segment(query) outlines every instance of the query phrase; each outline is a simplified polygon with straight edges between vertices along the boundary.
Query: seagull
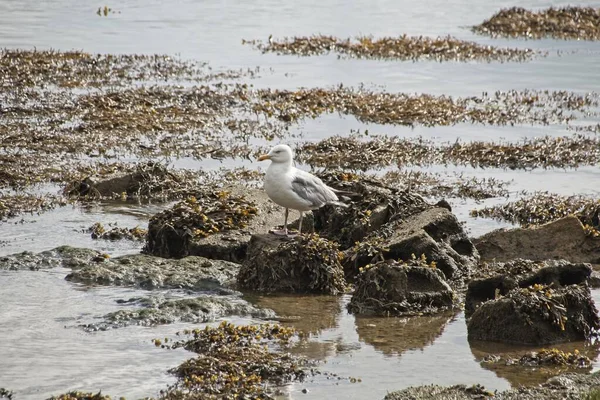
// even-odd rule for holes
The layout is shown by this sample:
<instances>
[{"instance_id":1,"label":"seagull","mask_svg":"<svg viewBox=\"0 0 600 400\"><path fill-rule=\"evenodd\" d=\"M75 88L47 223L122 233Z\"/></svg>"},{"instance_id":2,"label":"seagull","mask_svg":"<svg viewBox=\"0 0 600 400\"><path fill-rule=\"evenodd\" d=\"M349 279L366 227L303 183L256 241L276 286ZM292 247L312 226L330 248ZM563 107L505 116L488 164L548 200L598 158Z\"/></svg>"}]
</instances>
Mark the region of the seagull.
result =
<instances>
[{"instance_id":1,"label":"seagull","mask_svg":"<svg viewBox=\"0 0 600 400\"><path fill-rule=\"evenodd\" d=\"M347 205L340 202L333 188L329 187L319 178L307 172L294 167L292 150L289 146L280 144L272 148L269 153L260 156L257 161L272 160L266 172L264 182L264 188L271 201L285 208L284 230L273 230L272 233L282 236L289 236L287 226L289 209L298 210L300 215L298 234L301 234L303 212L317 209L329 204L347 207Z\"/></svg>"}]
</instances>

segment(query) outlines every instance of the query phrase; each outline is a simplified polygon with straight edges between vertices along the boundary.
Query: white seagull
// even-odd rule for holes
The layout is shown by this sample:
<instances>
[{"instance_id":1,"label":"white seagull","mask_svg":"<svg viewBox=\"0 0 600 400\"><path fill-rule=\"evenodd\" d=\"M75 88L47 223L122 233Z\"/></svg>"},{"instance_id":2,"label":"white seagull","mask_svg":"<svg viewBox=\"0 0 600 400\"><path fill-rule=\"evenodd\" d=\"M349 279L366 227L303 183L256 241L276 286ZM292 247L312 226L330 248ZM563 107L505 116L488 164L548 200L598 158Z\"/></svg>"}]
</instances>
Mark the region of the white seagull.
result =
<instances>
[{"instance_id":1,"label":"white seagull","mask_svg":"<svg viewBox=\"0 0 600 400\"><path fill-rule=\"evenodd\" d=\"M301 234L303 212L317 209L328 204L332 204L346 207L348 206L340 202L334 190L322 182L320 178L294 167L292 149L286 145L277 145L271 149L269 153L259 157L257 161L272 160L266 172L264 182L264 189L271 200L285 209L284 229L271 231L275 234L288 236L287 224L289 209L298 210L300 214L298 234Z\"/></svg>"}]
</instances>

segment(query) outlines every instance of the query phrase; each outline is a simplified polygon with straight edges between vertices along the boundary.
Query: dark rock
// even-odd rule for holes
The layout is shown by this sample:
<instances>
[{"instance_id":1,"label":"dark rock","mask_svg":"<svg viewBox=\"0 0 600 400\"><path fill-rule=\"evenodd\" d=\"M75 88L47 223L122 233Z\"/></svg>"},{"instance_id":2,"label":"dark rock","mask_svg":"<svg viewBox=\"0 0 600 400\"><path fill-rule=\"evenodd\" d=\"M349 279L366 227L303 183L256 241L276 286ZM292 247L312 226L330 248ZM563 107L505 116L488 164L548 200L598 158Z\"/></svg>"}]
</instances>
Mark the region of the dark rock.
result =
<instances>
[{"instance_id":1,"label":"dark rock","mask_svg":"<svg viewBox=\"0 0 600 400\"><path fill-rule=\"evenodd\" d=\"M335 206L326 206L313 211L315 231L321 235L339 243L342 249L346 249L354 245L357 241L361 241L370 233L376 231L390 221L402 219L431 207L421 196L402 190L390 187L377 180L364 178L353 180L340 180L337 174L325 174L320 176L327 184L348 194L349 199L347 208Z\"/></svg>"},{"instance_id":2,"label":"dark rock","mask_svg":"<svg viewBox=\"0 0 600 400\"><path fill-rule=\"evenodd\" d=\"M506 400L567 400L596 399L598 395L600 386L600 372L590 374L568 373L548 379L543 385L531 387L520 387L500 392L490 392L480 385L467 386L463 385L457 385L446 387L434 385L417 386L389 393L385 396L383 400L466 400L483 399Z\"/></svg>"},{"instance_id":3,"label":"dark rock","mask_svg":"<svg viewBox=\"0 0 600 400\"><path fill-rule=\"evenodd\" d=\"M103 285L131 286L148 289L177 288L195 290L217 290L232 283L239 269L239 265L230 262L218 260L210 260L202 257L192 256L181 259L172 260L140 254L109 258L101 262L89 263L80 267L65 278L69 281Z\"/></svg>"},{"instance_id":4,"label":"dark rock","mask_svg":"<svg viewBox=\"0 0 600 400\"><path fill-rule=\"evenodd\" d=\"M36 270L62 267L74 269L79 268L91 262L94 258L102 255L99 251L82 248L76 248L68 246L62 246L57 248L39 253L25 252L0 257L0 270Z\"/></svg>"},{"instance_id":5,"label":"dark rock","mask_svg":"<svg viewBox=\"0 0 600 400\"><path fill-rule=\"evenodd\" d=\"M412 315L425 313L429 314L452 308L454 304L454 293L444 279L444 273L432 267L410 266L392 261L383 261L368 268L358 276L354 293L348 307L351 312L359 314L381 315L385 316L396 315Z\"/></svg>"},{"instance_id":6,"label":"dark rock","mask_svg":"<svg viewBox=\"0 0 600 400\"><path fill-rule=\"evenodd\" d=\"M274 226L283 222L283 211L268 199L263 190L238 187L227 189L231 194L231 203L224 207L219 203L219 198L207 200L210 206L194 207L179 204L152 217L149 223L147 241L144 251L149 254L170 258L179 258L192 255L241 263L246 256L247 246L253 233L265 233ZM207 223L212 221L221 222L248 212L252 213L245 218L234 222L227 229L211 230Z\"/></svg>"},{"instance_id":7,"label":"dark rock","mask_svg":"<svg viewBox=\"0 0 600 400\"><path fill-rule=\"evenodd\" d=\"M600 238L588 234L577 217L571 216L536 227L530 228L500 229L473 240L483 260L507 261L517 258L536 260L557 259L563 259L573 262L587 262L595 264L600 263Z\"/></svg>"},{"instance_id":8,"label":"dark rock","mask_svg":"<svg viewBox=\"0 0 600 400\"><path fill-rule=\"evenodd\" d=\"M520 288L512 290L505 296L481 304L472 314L467 324L469 340L481 340L519 344L542 345L590 339L600 327L597 311L587 286L571 285L554 289L540 284L526 288Z\"/></svg>"},{"instance_id":9,"label":"dark rock","mask_svg":"<svg viewBox=\"0 0 600 400\"><path fill-rule=\"evenodd\" d=\"M342 255L338 250L337 244L314 234L305 234L291 239L268 234L266 235L253 235L248 247L247 257L240 270L237 281L240 288L269 292L286 292L336 294L343 292L346 286L342 267L340 261Z\"/></svg>"},{"instance_id":10,"label":"dark rock","mask_svg":"<svg viewBox=\"0 0 600 400\"><path fill-rule=\"evenodd\" d=\"M588 264L573 264L563 260L534 261L518 259L510 262L486 264L481 266L478 274L487 277L473 280L468 285L465 302L465 312L467 319L481 303L494 299L499 296L504 296L514 289L519 288L526 288L535 284L544 285L551 285L555 288L576 284L584 284L590 278L591 268Z\"/></svg>"},{"instance_id":11,"label":"dark rock","mask_svg":"<svg viewBox=\"0 0 600 400\"><path fill-rule=\"evenodd\" d=\"M153 297L142 299L139 303L142 307L135 309L122 310L105 315L104 322L89 324L82 327L89 331L103 330L122 327L134 324L136 325L151 326L178 322L203 323L232 315L244 317L244 316L265 319L274 319L276 316L274 311L256 307L236 296L225 296L205 295L199 297L167 300Z\"/></svg>"},{"instance_id":12,"label":"dark rock","mask_svg":"<svg viewBox=\"0 0 600 400\"><path fill-rule=\"evenodd\" d=\"M361 244L346 252L346 258L344 264L346 274L350 276L355 275L360 267L377 261L377 259L408 260L414 255L418 257L424 254L428 261L433 261L448 279L456 280L468 276L478 263L479 257L477 251L454 215L446 209L435 207L414 214L400 221L389 223L373 236L377 241L377 247L381 250L373 256L373 251L361 251ZM369 243L371 237L363 241Z\"/></svg>"}]
</instances>

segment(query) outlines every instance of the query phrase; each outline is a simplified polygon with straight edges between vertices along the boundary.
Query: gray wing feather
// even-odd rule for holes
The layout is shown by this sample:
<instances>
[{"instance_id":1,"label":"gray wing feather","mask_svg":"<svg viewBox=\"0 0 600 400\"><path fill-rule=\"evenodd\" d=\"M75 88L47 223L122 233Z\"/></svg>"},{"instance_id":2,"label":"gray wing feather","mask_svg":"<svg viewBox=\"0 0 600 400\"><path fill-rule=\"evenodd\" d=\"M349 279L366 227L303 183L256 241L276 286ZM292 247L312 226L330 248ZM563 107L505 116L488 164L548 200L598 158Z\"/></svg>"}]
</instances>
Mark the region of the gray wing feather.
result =
<instances>
[{"instance_id":1,"label":"gray wing feather","mask_svg":"<svg viewBox=\"0 0 600 400\"><path fill-rule=\"evenodd\" d=\"M299 174L295 176L292 182L292 188L295 193L314 207L319 208L329 203L334 203L338 201L337 195L317 177L316 177L307 173L305 174Z\"/></svg>"}]
</instances>

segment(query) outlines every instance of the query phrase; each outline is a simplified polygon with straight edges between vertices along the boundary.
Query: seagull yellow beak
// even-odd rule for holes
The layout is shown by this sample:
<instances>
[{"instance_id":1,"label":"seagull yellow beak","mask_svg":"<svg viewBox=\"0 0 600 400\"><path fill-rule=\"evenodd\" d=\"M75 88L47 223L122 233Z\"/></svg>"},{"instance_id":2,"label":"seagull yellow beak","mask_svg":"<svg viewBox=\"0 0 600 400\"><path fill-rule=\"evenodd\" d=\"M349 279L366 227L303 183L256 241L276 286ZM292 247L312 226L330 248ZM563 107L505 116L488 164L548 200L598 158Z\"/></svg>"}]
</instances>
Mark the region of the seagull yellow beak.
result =
<instances>
[{"instance_id":1,"label":"seagull yellow beak","mask_svg":"<svg viewBox=\"0 0 600 400\"><path fill-rule=\"evenodd\" d=\"M271 158L268 154L264 154L258 157L258 161L270 160L269 159Z\"/></svg>"}]
</instances>

